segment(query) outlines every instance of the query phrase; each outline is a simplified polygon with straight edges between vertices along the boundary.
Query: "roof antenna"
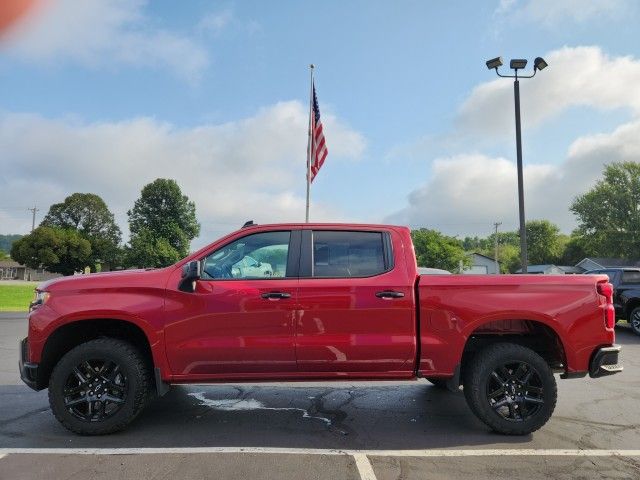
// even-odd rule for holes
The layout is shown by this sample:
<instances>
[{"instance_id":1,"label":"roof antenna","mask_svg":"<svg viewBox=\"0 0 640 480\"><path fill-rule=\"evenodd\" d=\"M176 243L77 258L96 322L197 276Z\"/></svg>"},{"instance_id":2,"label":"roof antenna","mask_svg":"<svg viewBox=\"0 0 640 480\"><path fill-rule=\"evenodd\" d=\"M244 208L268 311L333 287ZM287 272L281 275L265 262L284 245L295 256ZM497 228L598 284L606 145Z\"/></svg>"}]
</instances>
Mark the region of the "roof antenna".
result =
<instances>
[{"instance_id":1,"label":"roof antenna","mask_svg":"<svg viewBox=\"0 0 640 480\"><path fill-rule=\"evenodd\" d=\"M245 228L256 225L253 220L249 220L243 224L242 228Z\"/></svg>"}]
</instances>

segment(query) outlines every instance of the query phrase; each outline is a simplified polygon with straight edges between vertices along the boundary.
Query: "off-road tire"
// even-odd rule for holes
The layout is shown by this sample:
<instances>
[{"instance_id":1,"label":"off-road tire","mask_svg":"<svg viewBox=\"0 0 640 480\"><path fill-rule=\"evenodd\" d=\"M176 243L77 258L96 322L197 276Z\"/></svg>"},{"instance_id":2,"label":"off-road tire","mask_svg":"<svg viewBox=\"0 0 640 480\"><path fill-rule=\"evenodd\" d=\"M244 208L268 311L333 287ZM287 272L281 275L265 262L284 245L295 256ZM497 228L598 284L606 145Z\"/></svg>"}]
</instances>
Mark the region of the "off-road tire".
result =
<instances>
[{"instance_id":1,"label":"off-road tire","mask_svg":"<svg viewBox=\"0 0 640 480\"><path fill-rule=\"evenodd\" d=\"M473 358L472 363L464 367L463 389L468 405L474 414L494 431L508 435L523 435L531 433L542 427L549 419L554 411L557 399L557 387L554 375L549 366L543 358L531 349L512 343L495 343L478 352ZM534 368L541 383L543 403L537 412L531 416L517 421L505 418L492 408L488 395L489 378L496 369L503 365L517 362L522 362Z\"/></svg>"},{"instance_id":2,"label":"off-road tire","mask_svg":"<svg viewBox=\"0 0 640 480\"><path fill-rule=\"evenodd\" d=\"M636 307L630 313L628 322L631 328L631 329L635 334L640 336L640 307Z\"/></svg>"},{"instance_id":3,"label":"off-road tire","mask_svg":"<svg viewBox=\"0 0 640 480\"><path fill-rule=\"evenodd\" d=\"M79 345L74 348L64 355L56 365L50 377L48 394L50 405L54 415L61 424L70 431L82 435L105 435L124 429L137 417L144 407L147 401L152 381L148 367L143 356L136 347L122 340L111 338L99 338ZM122 406L112 416L99 421L89 421L80 419L73 415L65 406L64 392L65 384L74 367L86 360L104 359L118 364L126 379L125 389L126 393Z\"/></svg>"}]
</instances>

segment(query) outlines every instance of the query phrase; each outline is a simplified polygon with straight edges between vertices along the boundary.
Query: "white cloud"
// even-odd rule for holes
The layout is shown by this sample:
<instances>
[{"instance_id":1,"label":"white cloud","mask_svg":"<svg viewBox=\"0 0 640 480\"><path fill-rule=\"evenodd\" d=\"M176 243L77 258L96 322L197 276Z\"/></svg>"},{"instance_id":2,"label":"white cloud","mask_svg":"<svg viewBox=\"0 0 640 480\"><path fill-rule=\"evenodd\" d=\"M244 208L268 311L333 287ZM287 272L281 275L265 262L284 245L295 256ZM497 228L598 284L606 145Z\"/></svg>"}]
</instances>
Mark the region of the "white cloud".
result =
<instances>
[{"instance_id":1,"label":"white cloud","mask_svg":"<svg viewBox=\"0 0 640 480\"><path fill-rule=\"evenodd\" d=\"M502 158L495 158L477 154L467 154L438 159L433 162L432 177L422 186L409 194L407 207L388 217L388 221L440 229L450 234L465 235L486 235L493 221L504 221L504 228L515 229L518 223L517 176L515 163ZM635 121L619 127L611 133L594 135L577 139L570 147L565 161L559 165L526 165L524 169L526 217L530 219L545 218L557 223L566 233L575 227L575 220L569 209L572 199L588 190L600 178L605 164L617 161L640 161L640 121Z\"/></svg>"},{"instance_id":2,"label":"white cloud","mask_svg":"<svg viewBox=\"0 0 640 480\"><path fill-rule=\"evenodd\" d=\"M640 60L629 56L613 57L606 54L598 47L566 47L543 55L549 64L548 68L538 74L535 79L522 81L520 85L523 117L523 127L533 127L571 107L582 106L592 107L603 111L621 108L628 109L635 115L640 114L640 89L629 87L640 84ZM513 83L505 79L496 79L477 86L460 108L456 124L465 132L483 135L513 135Z\"/></svg>"},{"instance_id":3,"label":"white cloud","mask_svg":"<svg viewBox=\"0 0 640 480\"><path fill-rule=\"evenodd\" d=\"M234 230L249 218L261 222L302 220L304 213L304 191L307 113L301 102L289 101L271 106L244 120L216 125L208 124L184 130L146 117L111 123L85 123L71 119L49 119L34 115L9 113L0 116L0 205L31 204L35 202L45 213L49 205L74 192L93 192L102 196L114 212L120 224L126 232L126 212L138 196L143 185L159 177L176 179L185 194L195 201L202 230L201 238L196 245L207 243L226 231ZM330 155L337 161L360 157L365 146L363 137L328 113L323 117L330 145ZM31 222L23 210L0 211L3 232L24 232ZM313 205L313 217L319 220L338 220L340 215L335 206Z\"/></svg>"},{"instance_id":4,"label":"white cloud","mask_svg":"<svg viewBox=\"0 0 640 480\"><path fill-rule=\"evenodd\" d=\"M563 22L569 21L581 23L590 20L600 20L604 17L621 17L633 4L632 0L502 0L494 14L499 17L507 17L514 22L529 21L541 24L548 27L553 27Z\"/></svg>"},{"instance_id":5,"label":"white cloud","mask_svg":"<svg viewBox=\"0 0 640 480\"><path fill-rule=\"evenodd\" d=\"M123 64L136 66L169 68L177 75L193 83L197 82L209 63L208 54L204 48L187 36L178 34L153 26L151 19L145 16L144 11L147 0L59 0L46 2L29 17L13 30L4 47L7 52L15 57L36 63L58 64L62 60L92 67L110 67Z\"/></svg>"},{"instance_id":6,"label":"white cloud","mask_svg":"<svg viewBox=\"0 0 640 480\"><path fill-rule=\"evenodd\" d=\"M233 21L234 17L232 10L228 8L217 12L212 12L206 15L198 22L197 29L200 33L209 33L215 35L219 34Z\"/></svg>"}]
</instances>

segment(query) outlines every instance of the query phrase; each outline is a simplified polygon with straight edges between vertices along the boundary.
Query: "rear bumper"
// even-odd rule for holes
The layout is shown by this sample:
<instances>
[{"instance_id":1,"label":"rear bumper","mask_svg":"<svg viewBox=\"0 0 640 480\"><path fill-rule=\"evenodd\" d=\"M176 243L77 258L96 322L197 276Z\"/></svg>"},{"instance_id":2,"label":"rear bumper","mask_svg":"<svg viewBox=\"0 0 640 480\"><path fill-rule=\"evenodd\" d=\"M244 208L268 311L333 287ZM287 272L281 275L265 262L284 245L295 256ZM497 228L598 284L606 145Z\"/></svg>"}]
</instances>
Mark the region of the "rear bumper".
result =
<instances>
[{"instance_id":1,"label":"rear bumper","mask_svg":"<svg viewBox=\"0 0 640 480\"><path fill-rule=\"evenodd\" d=\"M621 350L621 345L613 345L608 347L602 347L597 350L591 359L589 373L590 377L594 378L611 375L622 371L623 367L619 362L619 354Z\"/></svg>"},{"instance_id":2,"label":"rear bumper","mask_svg":"<svg viewBox=\"0 0 640 480\"><path fill-rule=\"evenodd\" d=\"M19 369L21 378L26 385L35 390L40 390L37 384L38 364L30 363L28 361L28 338L24 338L19 343Z\"/></svg>"}]
</instances>

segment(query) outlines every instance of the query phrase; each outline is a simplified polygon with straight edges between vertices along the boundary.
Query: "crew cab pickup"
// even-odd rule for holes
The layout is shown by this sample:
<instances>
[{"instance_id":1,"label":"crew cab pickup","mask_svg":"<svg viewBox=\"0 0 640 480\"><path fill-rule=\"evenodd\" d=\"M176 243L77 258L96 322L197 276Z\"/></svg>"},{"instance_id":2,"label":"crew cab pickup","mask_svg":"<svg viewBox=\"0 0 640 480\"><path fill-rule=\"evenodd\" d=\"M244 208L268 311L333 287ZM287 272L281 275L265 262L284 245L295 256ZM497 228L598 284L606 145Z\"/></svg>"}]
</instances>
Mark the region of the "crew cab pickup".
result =
<instances>
[{"instance_id":1,"label":"crew cab pickup","mask_svg":"<svg viewBox=\"0 0 640 480\"><path fill-rule=\"evenodd\" d=\"M83 275L56 279L39 285L29 313L29 334L21 343L19 367L23 381L36 390L48 388L51 408L57 419L68 429L79 434L105 434L122 429L133 421L151 397L165 393L172 384L259 381L317 380L428 380L437 386L463 392L473 413L492 429L505 434L527 434L545 425L555 408L557 393L555 372L562 378L609 375L623 370L618 361L620 347L614 344L614 311L611 286L606 275L549 276L530 275L419 275L409 228L383 225L330 224L247 225L167 268ZM249 256L252 264L268 264L271 268L237 268Z\"/></svg>"}]
</instances>

